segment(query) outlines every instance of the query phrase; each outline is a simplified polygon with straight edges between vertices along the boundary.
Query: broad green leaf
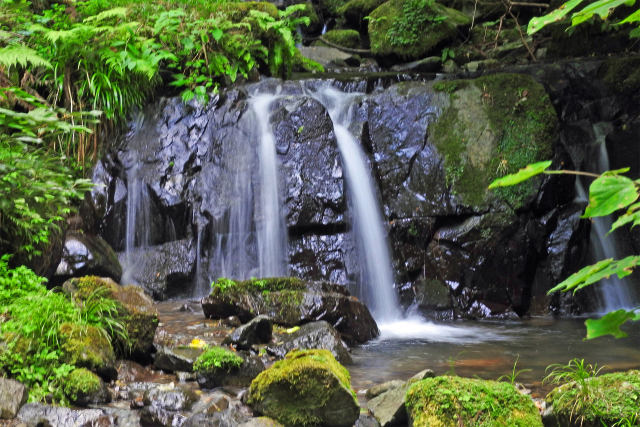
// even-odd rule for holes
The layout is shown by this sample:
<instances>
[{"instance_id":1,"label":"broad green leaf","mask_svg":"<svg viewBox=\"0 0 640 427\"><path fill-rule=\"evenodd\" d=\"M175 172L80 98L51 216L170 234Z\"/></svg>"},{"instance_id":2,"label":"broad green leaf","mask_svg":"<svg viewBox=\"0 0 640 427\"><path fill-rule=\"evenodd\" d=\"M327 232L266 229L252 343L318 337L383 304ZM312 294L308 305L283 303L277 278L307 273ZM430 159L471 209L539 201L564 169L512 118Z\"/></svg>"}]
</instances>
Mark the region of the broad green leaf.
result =
<instances>
[{"instance_id":1,"label":"broad green leaf","mask_svg":"<svg viewBox=\"0 0 640 427\"><path fill-rule=\"evenodd\" d=\"M531 35L535 33L547 25L558 21L562 19L572 10L585 0L570 0L548 14L540 17L536 17L531 19L528 26L527 31L528 34Z\"/></svg>"},{"instance_id":2,"label":"broad green leaf","mask_svg":"<svg viewBox=\"0 0 640 427\"><path fill-rule=\"evenodd\" d=\"M589 189L589 203L582 217L585 218L604 216L608 215L631 204L639 197L634 182L630 179L626 177L617 175L603 175L592 182Z\"/></svg>"},{"instance_id":3,"label":"broad green leaf","mask_svg":"<svg viewBox=\"0 0 640 427\"><path fill-rule=\"evenodd\" d=\"M582 288L607 278L614 274L621 278L631 274L633 269L640 264L640 256L629 256L620 260L607 259L602 260L594 264L583 268L566 279L547 292L550 294L560 290L564 292L572 290L575 292Z\"/></svg>"},{"instance_id":4,"label":"broad green leaf","mask_svg":"<svg viewBox=\"0 0 640 427\"><path fill-rule=\"evenodd\" d=\"M632 228L640 224L640 203L635 203L629 207L626 213L622 215L612 224L611 228L607 234L609 234L618 228L627 224L633 222Z\"/></svg>"},{"instance_id":5,"label":"broad green leaf","mask_svg":"<svg viewBox=\"0 0 640 427\"><path fill-rule=\"evenodd\" d=\"M510 174L495 180L490 184L488 188L491 189L498 187L512 186L544 172L552 163L552 161L543 161L536 163L527 165L525 168L521 169L515 174Z\"/></svg>"},{"instance_id":6,"label":"broad green leaf","mask_svg":"<svg viewBox=\"0 0 640 427\"><path fill-rule=\"evenodd\" d=\"M223 30L219 28L216 28L211 31L211 34L215 41L219 41L223 35Z\"/></svg>"},{"instance_id":7,"label":"broad green leaf","mask_svg":"<svg viewBox=\"0 0 640 427\"><path fill-rule=\"evenodd\" d=\"M615 8L624 4L631 6L635 3L635 0L599 0L587 6L580 11L572 15L572 26L575 26L590 19L594 15L599 15L604 21Z\"/></svg>"},{"instance_id":8,"label":"broad green leaf","mask_svg":"<svg viewBox=\"0 0 640 427\"><path fill-rule=\"evenodd\" d=\"M589 319L584 322L587 329L587 335L586 339L593 339L602 336L611 335L617 338L622 338L628 335L620 329L620 326L629 320L636 321L640 320L640 312L634 310L628 311L623 309L619 309L608 313L599 319Z\"/></svg>"},{"instance_id":9,"label":"broad green leaf","mask_svg":"<svg viewBox=\"0 0 640 427\"><path fill-rule=\"evenodd\" d=\"M627 23L632 23L640 21L640 9L639 9L620 22L614 25L621 25Z\"/></svg>"}]
</instances>

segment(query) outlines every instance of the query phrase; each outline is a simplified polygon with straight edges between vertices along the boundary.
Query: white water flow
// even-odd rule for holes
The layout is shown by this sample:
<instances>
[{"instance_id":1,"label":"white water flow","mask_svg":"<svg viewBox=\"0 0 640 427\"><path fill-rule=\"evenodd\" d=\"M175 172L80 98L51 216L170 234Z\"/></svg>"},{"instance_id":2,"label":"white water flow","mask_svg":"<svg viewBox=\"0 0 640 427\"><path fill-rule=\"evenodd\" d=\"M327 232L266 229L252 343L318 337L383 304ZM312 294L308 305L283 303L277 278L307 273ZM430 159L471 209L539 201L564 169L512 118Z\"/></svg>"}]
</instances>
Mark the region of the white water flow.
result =
<instances>
[{"instance_id":1,"label":"white water flow","mask_svg":"<svg viewBox=\"0 0 640 427\"><path fill-rule=\"evenodd\" d=\"M147 247L150 243L150 220L149 216L150 206L149 196L138 174L139 172L137 162L133 162L133 166L127 171L127 206L125 230L125 252L122 264L123 274L121 279L122 283L135 283L134 275L136 267L138 264L138 257L142 255L137 248L142 248Z\"/></svg>"},{"instance_id":2,"label":"white water flow","mask_svg":"<svg viewBox=\"0 0 640 427\"><path fill-rule=\"evenodd\" d=\"M630 291L630 284L627 278L619 279L615 274L606 279L601 280L597 287L600 297L600 309L603 313L622 308L629 309L635 307L633 295ZM623 257L619 249L614 235L606 235L612 224L611 216L593 218L591 222L590 243L594 262L608 258L619 259ZM593 126L598 146L598 158L596 172L601 173L610 169L610 164L605 142L606 132L597 124ZM576 190L579 201L588 201L587 191L581 179L576 179Z\"/></svg>"},{"instance_id":3,"label":"white water flow","mask_svg":"<svg viewBox=\"0 0 640 427\"><path fill-rule=\"evenodd\" d=\"M260 172L260 217L258 221L258 245L259 273L261 277L273 277L286 275L288 263L287 256L287 235L284 218L281 209L281 201L279 189L278 165L277 160L275 138L269 121L270 113L269 108L276 96L263 94L252 98L251 103L258 125L260 144L259 154Z\"/></svg>"},{"instance_id":4,"label":"white water flow","mask_svg":"<svg viewBox=\"0 0 640 427\"><path fill-rule=\"evenodd\" d=\"M394 281L384 224L368 164L365 154L347 127L349 123L349 110L356 95L344 93L330 87L326 87L315 93L316 97L327 109L333 122L334 131L344 167L352 210L351 214L353 230L358 246L358 254L361 273L361 287L368 291L362 293L363 301L367 304L376 320L380 323L396 321L401 318L401 310L394 289Z\"/></svg>"}]
</instances>

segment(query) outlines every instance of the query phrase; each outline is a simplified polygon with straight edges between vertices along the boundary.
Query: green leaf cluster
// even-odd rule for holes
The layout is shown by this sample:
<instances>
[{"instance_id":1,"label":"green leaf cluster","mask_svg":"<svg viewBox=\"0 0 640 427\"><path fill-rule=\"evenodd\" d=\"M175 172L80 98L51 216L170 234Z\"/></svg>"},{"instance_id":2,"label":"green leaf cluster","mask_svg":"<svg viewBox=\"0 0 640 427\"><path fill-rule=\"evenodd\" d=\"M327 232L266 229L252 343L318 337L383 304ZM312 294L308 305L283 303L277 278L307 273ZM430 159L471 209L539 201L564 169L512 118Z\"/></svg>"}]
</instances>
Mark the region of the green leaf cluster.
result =
<instances>
[{"instance_id":1,"label":"green leaf cluster","mask_svg":"<svg viewBox=\"0 0 640 427\"><path fill-rule=\"evenodd\" d=\"M94 327L109 341L111 330L122 331L124 327L113 318L116 313L114 302L95 294L92 302L83 304L68 298L65 294L52 290L48 290L44 285L46 279L38 276L24 265L13 269L8 266L9 256L4 254L0 259L0 342L7 344L0 349L0 373L16 379L27 385L30 389L29 400L34 401L42 400L49 394L58 402L65 403L66 399L62 389L68 374L76 368L73 364L65 363L62 325L75 324L80 332L88 326Z\"/></svg>"}]
</instances>

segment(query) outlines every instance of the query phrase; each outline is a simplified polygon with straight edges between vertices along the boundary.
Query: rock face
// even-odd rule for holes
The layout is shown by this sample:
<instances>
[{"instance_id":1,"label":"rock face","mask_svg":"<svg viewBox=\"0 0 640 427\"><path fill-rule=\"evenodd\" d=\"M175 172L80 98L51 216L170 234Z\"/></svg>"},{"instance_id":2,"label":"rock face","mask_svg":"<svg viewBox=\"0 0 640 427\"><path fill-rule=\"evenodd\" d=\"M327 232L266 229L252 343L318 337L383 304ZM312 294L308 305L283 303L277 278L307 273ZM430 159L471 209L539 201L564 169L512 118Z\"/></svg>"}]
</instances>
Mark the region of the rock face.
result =
<instances>
[{"instance_id":1,"label":"rock face","mask_svg":"<svg viewBox=\"0 0 640 427\"><path fill-rule=\"evenodd\" d=\"M18 414L18 419L30 426L42 425L61 426L88 427L104 426L105 427L112 425L110 417L102 410L96 409L74 410L67 408L55 406L50 406L37 403L28 403L21 408Z\"/></svg>"},{"instance_id":2,"label":"rock face","mask_svg":"<svg viewBox=\"0 0 640 427\"><path fill-rule=\"evenodd\" d=\"M270 368L259 375L252 383L249 391L248 404L256 411L280 422L285 425L312 425L353 426L359 415L359 409L355 395L350 386L348 371L337 362L328 350L305 350L290 352L285 359L277 362Z\"/></svg>"},{"instance_id":3,"label":"rock face","mask_svg":"<svg viewBox=\"0 0 640 427\"><path fill-rule=\"evenodd\" d=\"M367 307L355 298L351 297L345 287L324 282L307 282L293 278L275 278L234 282L227 287L215 286L211 294L201 300L205 316L212 318L225 318L234 314L245 322L257 315L265 315L277 324L290 327L320 320L326 321L335 327L348 343L363 343L379 335L379 330Z\"/></svg>"},{"instance_id":4,"label":"rock face","mask_svg":"<svg viewBox=\"0 0 640 427\"><path fill-rule=\"evenodd\" d=\"M122 273L122 269L118 260L117 256L111 247L101 237L73 231L67 233L65 240L62 257L52 280L61 283L68 278L89 275L95 275L109 277L119 283Z\"/></svg>"},{"instance_id":5,"label":"rock face","mask_svg":"<svg viewBox=\"0 0 640 427\"><path fill-rule=\"evenodd\" d=\"M269 343L272 336L272 322L269 317L260 315L254 318L246 324L235 329L224 341L225 344L234 344L240 349L249 349L253 344Z\"/></svg>"},{"instance_id":6,"label":"rock face","mask_svg":"<svg viewBox=\"0 0 640 427\"><path fill-rule=\"evenodd\" d=\"M487 380L473 379L451 376L439 376L441 377L428 378L411 385L406 395L406 408L408 413L410 425L418 427L437 425L453 426L462 424L487 425L542 426L542 421L538 410L529 396L520 394L512 384Z\"/></svg>"},{"instance_id":7,"label":"rock face","mask_svg":"<svg viewBox=\"0 0 640 427\"><path fill-rule=\"evenodd\" d=\"M15 417L19 409L26 401L28 395L25 386L17 381L4 378L0 378L0 419L11 419Z\"/></svg>"},{"instance_id":8,"label":"rock face","mask_svg":"<svg viewBox=\"0 0 640 427\"><path fill-rule=\"evenodd\" d=\"M538 65L514 69L518 74L496 74L475 79L434 82L401 82L363 77L342 80L264 81L220 93L205 107L162 97L134 122L118 149L107 154L96 167L93 180L106 186L91 193L98 212L105 212L96 225L102 237L120 252L129 245L151 254L147 270L160 271L161 280L132 275L156 297L206 295L211 278L225 277L243 279L260 275L255 227L236 234L229 231L242 224L259 224L262 217L257 201L261 190L256 130L250 100L253 93L279 93L271 103L269 123L275 138L281 199L289 241L288 259L290 275L349 286L354 295L360 295L357 251L351 233L345 180L332 122L326 109L313 96L323 86L362 94L351 98L349 128L366 153L378 189L392 251L395 285L404 306L415 305L425 314L438 319L490 317L505 318L527 313L568 312L584 309L576 298L545 295L549 287L583 265L590 225L578 216L573 177L551 177L501 191L485 191L490 180L531 162L549 158L568 167L587 168L599 140L629 150L639 128L631 122L624 132L611 125L619 117L637 117L637 90L610 77L622 66L615 61L591 61L573 64ZM618 163L635 156L611 156ZM135 225L135 233L127 233L127 223Z\"/></svg>"}]
</instances>

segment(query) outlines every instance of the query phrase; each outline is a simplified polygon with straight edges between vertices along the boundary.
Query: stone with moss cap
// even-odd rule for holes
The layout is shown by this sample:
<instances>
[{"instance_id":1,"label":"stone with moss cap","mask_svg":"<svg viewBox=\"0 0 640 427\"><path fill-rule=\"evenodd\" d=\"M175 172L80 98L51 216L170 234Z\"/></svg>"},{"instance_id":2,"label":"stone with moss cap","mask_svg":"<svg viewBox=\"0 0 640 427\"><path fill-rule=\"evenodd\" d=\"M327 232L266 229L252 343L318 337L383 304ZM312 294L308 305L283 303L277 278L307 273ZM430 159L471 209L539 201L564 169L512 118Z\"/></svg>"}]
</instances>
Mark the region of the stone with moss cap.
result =
<instances>
[{"instance_id":1,"label":"stone with moss cap","mask_svg":"<svg viewBox=\"0 0 640 427\"><path fill-rule=\"evenodd\" d=\"M535 197L540 181L536 179L530 180L521 185L488 191L487 187L492 180L509 173L513 173L531 163L551 158L557 122L556 113L543 86L528 76L519 74L495 74L471 80L459 80L434 83L434 90L450 94L450 98L438 120L429 126L430 139L443 157L447 184L464 205L475 207L477 211L486 211L486 207L495 200L505 201L514 211L522 208Z\"/></svg>"},{"instance_id":2,"label":"stone with moss cap","mask_svg":"<svg viewBox=\"0 0 640 427\"><path fill-rule=\"evenodd\" d=\"M75 404L81 406L85 406L89 404L106 403L110 402L111 398L104 382L97 375L85 368L78 368L69 373L63 386L63 390L66 396Z\"/></svg>"},{"instance_id":3,"label":"stone with moss cap","mask_svg":"<svg viewBox=\"0 0 640 427\"><path fill-rule=\"evenodd\" d=\"M61 346L64 352L62 360L67 363L80 367L86 368L95 372L107 381L113 380L117 378L117 371L115 368L115 355L111 344L105 335L96 328L89 325L80 325L72 323L63 323L59 329L61 341Z\"/></svg>"},{"instance_id":4,"label":"stone with moss cap","mask_svg":"<svg viewBox=\"0 0 640 427\"><path fill-rule=\"evenodd\" d=\"M202 299L202 305L205 316L218 319L236 315L244 323L259 315L266 315L276 324L291 327L319 320L325 320L337 329L346 343L361 343L376 337L379 333L377 326L367 307L363 303L351 296L345 287L325 282L314 282L284 277L286 278L267 278L236 281L221 279L213 283L213 288L210 295Z\"/></svg>"},{"instance_id":5,"label":"stone with moss cap","mask_svg":"<svg viewBox=\"0 0 640 427\"><path fill-rule=\"evenodd\" d=\"M118 309L116 320L122 322L127 333L127 338L117 334L112 335L112 344L117 355L147 360L153 348L153 340L158 322L157 312L153 304L153 300L139 287L131 285L121 286L109 278L102 278L95 276L86 276L84 277L70 279L63 284L63 290L78 301L83 301L96 296L113 299L117 303Z\"/></svg>"},{"instance_id":6,"label":"stone with moss cap","mask_svg":"<svg viewBox=\"0 0 640 427\"><path fill-rule=\"evenodd\" d=\"M636 370L607 374L587 379L588 392L583 393L575 382L570 383L554 388L546 397L547 404L552 406L552 413L558 426L582 426L586 427L608 425L634 425L640 420L640 371ZM634 424L627 424L627 421Z\"/></svg>"},{"instance_id":7,"label":"stone with moss cap","mask_svg":"<svg viewBox=\"0 0 640 427\"><path fill-rule=\"evenodd\" d=\"M288 353L285 359L277 362L273 366L262 373L252 382L249 392L248 403L254 410L287 425L313 425L352 426L358 418L360 411L355 394L350 385L350 376L348 370L338 363L328 350L300 350Z\"/></svg>"},{"instance_id":8,"label":"stone with moss cap","mask_svg":"<svg viewBox=\"0 0 640 427\"><path fill-rule=\"evenodd\" d=\"M226 385L247 387L256 376L264 370L264 364L260 357L246 354L242 357L238 354L225 347L214 346L209 348L197 358L193 365L193 370L196 374L197 381L201 388L209 389L220 386L228 386Z\"/></svg>"},{"instance_id":9,"label":"stone with moss cap","mask_svg":"<svg viewBox=\"0 0 640 427\"><path fill-rule=\"evenodd\" d=\"M323 38L332 43L342 47L351 48L360 48L360 37L359 33L355 30L349 29L334 29L326 32L323 36ZM313 44L321 46L325 45L322 41L318 41Z\"/></svg>"},{"instance_id":10,"label":"stone with moss cap","mask_svg":"<svg viewBox=\"0 0 640 427\"><path fill-rule=\"evenodd\" d=\"M381 56L394 55L404 59L413 60L429 56L433 50L447 40L453 38L457 33L457 27L470 24L470 19L460 12L446 7L434 1L428 0L389 0L378 7L370 14L368 30L372 52L376 55Z\"/></svg>"},{"instance_id":11,"label":"stone with moss cap","mask_svg":"<svg viewBox=\"0 0 640 427\"><path fill-rule=\"evenodd\" d=\"M456 427L460 425L487 426L508 426L529 427L542 426L542 420L538 410L530 397L519 393L511 383L477 379L465 378L454 376L440 376L419 381L410 386L405 397L405 402L411 425L415 427Z\"/></svg>"}]
</instances>

